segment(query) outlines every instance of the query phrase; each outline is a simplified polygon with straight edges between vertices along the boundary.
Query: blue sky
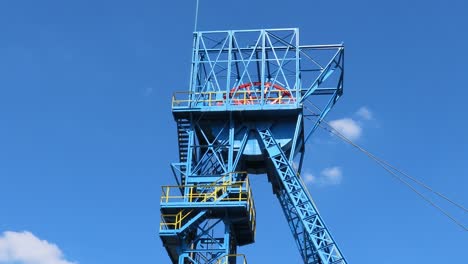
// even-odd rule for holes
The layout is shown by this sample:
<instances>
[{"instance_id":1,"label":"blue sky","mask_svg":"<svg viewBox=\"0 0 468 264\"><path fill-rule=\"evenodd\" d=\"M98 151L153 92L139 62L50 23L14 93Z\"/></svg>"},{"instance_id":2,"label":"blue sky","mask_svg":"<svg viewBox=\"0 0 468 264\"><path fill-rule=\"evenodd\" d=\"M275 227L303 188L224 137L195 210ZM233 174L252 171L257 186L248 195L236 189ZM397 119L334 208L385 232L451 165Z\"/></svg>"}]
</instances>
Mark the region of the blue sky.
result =
<instances>
[{"instance_id":1,"label":"blue sky","mask_svg":"<svg viewBox=\"0 0 468 264\"><path fill-rule=\"evenodd\" d=\"M176 132L170 109L171 96L174 91L187 90L194 16L194 1L52 1L16 1L0 2L0 263L10 263L4 252L16 247L40 245L50 258L45 264L168 263L168 258L158 236L160 185L174 184L168 164L177 159ZM345 93L327 119L354 125L348 132L359 143L464 205L468 204L468 166L468 123L466 118L468 37L466 33L468 3L462 0L330 1L219 1L201 0L199 26L201 30L293 27L301 28L301 42L309 44L346 43ZM327 224L349 263L459 263L468 245L467 234L362 155L324 132L318 132L308 146L305 170L311 192ZM252 177L258 216L257 243L238 249L247 255L249 263L301 263L300 258L278 205L264 177ZM467 215L436 199L467 225ZM32 250L23 247L24 255ZM363 114L365 108L373 117Z\"/></svg>"}]
</instances>

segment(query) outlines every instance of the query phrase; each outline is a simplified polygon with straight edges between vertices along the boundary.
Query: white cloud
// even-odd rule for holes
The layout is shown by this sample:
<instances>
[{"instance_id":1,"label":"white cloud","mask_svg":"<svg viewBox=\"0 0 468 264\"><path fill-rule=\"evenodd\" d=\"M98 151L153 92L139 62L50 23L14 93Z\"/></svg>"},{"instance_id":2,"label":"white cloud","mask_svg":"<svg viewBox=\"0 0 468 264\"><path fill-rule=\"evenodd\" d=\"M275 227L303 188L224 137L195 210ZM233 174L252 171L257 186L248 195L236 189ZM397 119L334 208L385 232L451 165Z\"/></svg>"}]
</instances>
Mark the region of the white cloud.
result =
<instances>
[{"instance_id":1,"label":"white cloud","mask_svg":"<svg viewBox=\"0 0 468 264\"><path fill-rule=\"evenodd\" d=\"M7 264L11 263L20 264L76 264L76 262L72 262L65 260L62 252L57 245L48 242L48 241L40 239L31 233L26 231L22 232L5 231L0 237L0 264Z\"/></svg>"},{"instance_id":2,"label":"white cloud","mask_svg":"<svg viewBox=\"0 0 468 264\"><path fill-rule=\"evenodd\" d=\"M363 106L364 107L359 108L357 112L356 113L358 116L365 120L371 120L373 119L373 115L372 113L367 107Z\"/></svg>"},{"instance_id":3,"label":"white cloud","mask_svg":"<svg viewBox=\"0 0 468 264\"><path fill-rule=\"evenodd\" d=\"M326 168L321 172L321 180L324 184L335 185L340 184L342 180L342 171L340 167L334 166L336 167L332 167Z\"/></svg>"},{"instance_id":4,"label":"white cloud","mask_svg":"<svg viewBox=\"0 0 468 264\"><path fill-rule=\"evenodd\" d=\"M341 119L333 120L328 123L333 127L333 128L346 137L351 140L355 140L359 138L361 136L362 130L361 126L355 121L353 119L349 118L343 118Z\"/></svg>"},{"instance_id":5,"label":"white cloud","mask_svg":"<svg viewBox=\"0 0 468 264\"><path fill-rule=\"evenodd\" d=\"M316 184L324 186L325 185L337 185L341 183L343 178L342 168L335 166L333 167L329 167L324 169L320 172L319 176L314 176L312 173L306 172L303 175L303 179L305 183L312 184Z\"/></svg>"}]
</instances>

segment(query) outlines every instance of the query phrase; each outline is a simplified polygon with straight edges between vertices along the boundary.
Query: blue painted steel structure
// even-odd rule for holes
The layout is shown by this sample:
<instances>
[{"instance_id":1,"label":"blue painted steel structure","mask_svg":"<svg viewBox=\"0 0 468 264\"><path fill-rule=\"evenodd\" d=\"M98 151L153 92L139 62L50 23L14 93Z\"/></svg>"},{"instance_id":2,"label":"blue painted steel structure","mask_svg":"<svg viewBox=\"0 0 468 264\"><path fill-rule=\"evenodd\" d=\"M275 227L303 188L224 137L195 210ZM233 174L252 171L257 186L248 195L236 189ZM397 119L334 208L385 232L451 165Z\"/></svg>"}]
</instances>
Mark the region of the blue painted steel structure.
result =
<instances>
[{"instance_id":1,"label":"blue painted steel structure","mask_svg":"<svg viewBox=\"0 0 468 264\"><path fill-rule=\"evenodd\" d=\"M189 91L175 94L172 101L172 110L177 126L179 153L179 162L171 163L177 186L164 186L161 198L161 213L160 236L172 262L182 264L223 263L246 263L245 257L236 253L238 246L254 243L256 226L254 201L248 178L248 174L266 174L282 207L301 255L305 263L328 264L345 264L346 262L320 216L312 199L300 176L305 150L305 143L342 94L343 89L344 45L300 45L298 28L279 29L194 32L191 76ZM310 102L324 110L307 115L304 110Z\"/></svg>"}]
</instances>

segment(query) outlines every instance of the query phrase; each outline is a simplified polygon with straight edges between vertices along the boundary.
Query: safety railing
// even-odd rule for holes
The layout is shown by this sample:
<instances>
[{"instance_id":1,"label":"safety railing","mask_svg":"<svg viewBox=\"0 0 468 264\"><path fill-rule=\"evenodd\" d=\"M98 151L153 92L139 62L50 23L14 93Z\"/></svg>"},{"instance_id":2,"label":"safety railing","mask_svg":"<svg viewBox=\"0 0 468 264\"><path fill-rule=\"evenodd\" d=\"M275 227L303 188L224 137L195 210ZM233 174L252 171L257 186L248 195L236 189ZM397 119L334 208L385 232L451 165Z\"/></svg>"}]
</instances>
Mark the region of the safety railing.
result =
<instances>
[{"instance_id":1,"label":"safety railing","mask_svg":"<svg viewBox=\"0 0 468 264\"><path fill-rule=\"evenodd\" d=\"M254 202L249 179L247 177L242 181L232 181L232 172L222 177L218 180L210 184L202 185L186 185L162 186L161 203L180 202L195 203L218 202L246 202L249 215L249 220L252 226L252 229L255 233L256 227L256 215ZM178 214L162 214L161 217L160 230L180 229L184 223L184 220L188 220L193 210L189 211L185 210L181 210ZM180 188L184 189L185 195L180 195Z\"/></svg>"},{"instance_id":2,"label":"safety railing","mask_svg":"<svg viewBox=\"0 0 468 264\"><path fill-rule=\"evenodd\" d=\"M231 174L227 174L216 181L209 184L185 185L162 186L162 194L160 198L160 203L179 202L214 202L222 198L223 201L245 201L249 197L245 195L250 189L250 183L247 177L246 180L233 182L232 179ZM184 191L184 195L179 194L182 188ZM229 190L229 195L225 197L224 196Z\"/></svg>"},{"instance_id":3,"label":"safety railing","mask_svg":"<svg viewBox=\"0 0 468 264\"><path fill-rule=\"evenodd\" d=\"M248 105L271 104L295 104L296 99L291 91L285 90L270 91L263 94L263 99L260 91L254 91L241 90L233 92L227 93L223 91L197 92L174 92L172 99L172 107L175 108L200 107L210 107L230 105Z\"/></svg>"},{"instance_id":4,"label":"safety railing","mask_svg":"<svg viewBox=\"0 0 468 264\"><path fill-rule=\"evenodd\" d=\"M247 261L245 255L241 254L228 254L230 255L226 255L217 260L216 264L227 264L232 263L232 262L229 261L235 258L236 262L234 262L234 263L239 264L247 264ZM237 262L238 257L239 259L240 257L240 262Z\"/></svg>"},{"instance_id":5,"label":"safety railing","mask_svg":"<svg viewBox=\"0 0 468 264\"><path fill-rule=\"evenodd\" d=\"M184 220L188 218L188 216L192 214L193 210L187 211L182 209L179 213L175 214L161 214L160 230L164 230L179 229L181 228L184 221Z\"/></svg>"}]
</instances>

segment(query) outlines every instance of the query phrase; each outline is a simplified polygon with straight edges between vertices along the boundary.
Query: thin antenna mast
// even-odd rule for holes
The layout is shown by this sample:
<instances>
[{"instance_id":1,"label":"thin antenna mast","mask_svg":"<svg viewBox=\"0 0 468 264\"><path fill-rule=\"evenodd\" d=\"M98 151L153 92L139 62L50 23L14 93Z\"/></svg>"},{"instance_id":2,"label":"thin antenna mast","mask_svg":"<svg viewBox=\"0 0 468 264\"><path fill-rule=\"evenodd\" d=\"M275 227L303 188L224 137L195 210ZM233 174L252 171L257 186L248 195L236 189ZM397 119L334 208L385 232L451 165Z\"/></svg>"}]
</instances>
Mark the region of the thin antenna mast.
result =
<instances>
[{"instance_id":1,"label":"thin antenna mast","mask_svg":"<svg viewBox=\"0 0 468 264\"><path fill-rule=\"evenodd\" d=\"M197 0L196 3L195 19L194 28L194 32L198 31L197 30L198 15L199 7L199 0Z\"/></svg>"}]
</instances>

